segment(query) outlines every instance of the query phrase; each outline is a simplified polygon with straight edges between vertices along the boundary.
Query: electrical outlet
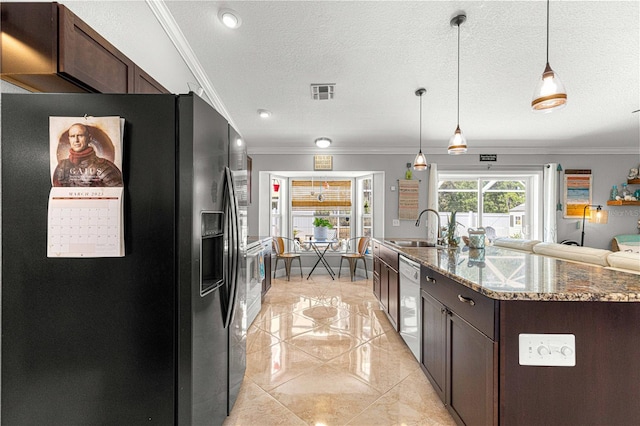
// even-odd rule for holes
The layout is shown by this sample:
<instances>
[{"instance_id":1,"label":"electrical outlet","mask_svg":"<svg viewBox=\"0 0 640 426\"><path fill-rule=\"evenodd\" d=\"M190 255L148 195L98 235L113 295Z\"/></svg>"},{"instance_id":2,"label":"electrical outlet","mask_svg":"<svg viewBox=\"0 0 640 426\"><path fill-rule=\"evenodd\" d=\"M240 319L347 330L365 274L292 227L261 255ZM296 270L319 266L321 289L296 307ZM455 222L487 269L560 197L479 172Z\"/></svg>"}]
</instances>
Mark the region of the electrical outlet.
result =
<instances>
[{"instance_id":1,"label":"electrical outlet","mask_svg":"<svg viewBox=\"0 0 640 426\"><path fill-rule=\"evenodd\" d=\"M393 219L393 226L400 226L400 222L399 219Z\"/></svg>"},{"instance_id":2,"label":"electrical outlet","mask_svg":"<svg viewBox=\"0 0 640 426\"><path fill-rule=\"evenodd\" d=\"M576 354L575 335L571 334L519 334L519 365L546 366L576 366Z\"/></svg>"},{"instance_id":3,"label":"electrical outlet","mask_svg":"<svg viewBox=\"0 0 640 426\"><path fill-rule=\"evenodd\" d=\"M580 221L576 221L576 229L581 229L581 225Z\"/></svg>"}]
</instances>

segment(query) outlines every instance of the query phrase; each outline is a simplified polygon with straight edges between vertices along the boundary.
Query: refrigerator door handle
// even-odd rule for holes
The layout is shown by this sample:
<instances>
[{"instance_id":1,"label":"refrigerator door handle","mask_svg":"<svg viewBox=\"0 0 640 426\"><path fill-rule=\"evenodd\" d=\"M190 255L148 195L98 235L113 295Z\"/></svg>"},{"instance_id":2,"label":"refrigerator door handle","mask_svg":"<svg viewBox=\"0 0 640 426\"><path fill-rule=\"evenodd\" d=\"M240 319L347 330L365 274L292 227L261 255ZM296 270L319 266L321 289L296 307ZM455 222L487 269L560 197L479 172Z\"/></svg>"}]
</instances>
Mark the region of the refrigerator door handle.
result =
<instances>
[{"instance_id":1,"label":"refrigerator door handle","mask_svg":"<svg viewBox=\"0 0 640 426\"><path fill-rule=\"evenodd\" d=\"M229 240L229 255L228 262L229 268L226 278L229 287L227 304L228 309L226 313L224 327L227 328L233 319L235 309L237 288L239 245L237 203L231 172L229 168L225 166L225 188L227 205L226 208L229 212L229 223L230 232L228 236Z\"/></svg>"},{"instance_id":2,"label":"refrigerator door handle","mask_svg":"<svg viewBox=\"0 0 640 426\"><path fill-rule=\"evenodd\" d=\"M234 288L232 305L233 307L230 320L232 321L235 314L235 307L237 300L237 295L239 282L238 282L240 262L240 238L239 213L238 201L236 195L234 179L230 169L226 168L229 174L230 189L231 195L230 200L232 207L233 214L232 223L234 244L233 245L233 255L234 260L232 272L233 272L233 288Z\"/></svg>"}]
</instances>

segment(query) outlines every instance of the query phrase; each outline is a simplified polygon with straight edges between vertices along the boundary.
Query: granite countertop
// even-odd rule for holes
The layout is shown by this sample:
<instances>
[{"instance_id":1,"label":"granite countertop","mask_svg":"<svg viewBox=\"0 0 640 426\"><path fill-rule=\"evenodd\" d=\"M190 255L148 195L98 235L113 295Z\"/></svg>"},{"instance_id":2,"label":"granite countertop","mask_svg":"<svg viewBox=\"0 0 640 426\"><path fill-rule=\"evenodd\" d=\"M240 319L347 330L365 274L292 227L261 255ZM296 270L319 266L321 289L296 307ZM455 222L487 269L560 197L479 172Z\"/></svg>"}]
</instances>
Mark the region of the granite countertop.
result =
<instances>
[{"instance_id":1,"label":"granite countertop","mask_svg":"<svg viewBox=\"0 0 640 426\"><path fill-rule=\"evenodd\" d=\"M459 247L455 249L427 247L400 247L388 242L391 238L379 241L394 250L480 293L497 300L583 301L628 302L640 302L640 279L638 275L592 265L582 264L520 251L490 246L483 249L470 249L466 247Z\"/></svg>"},{"instance_id":2,"label":"granite countertop","mask_svg":"<svg viewBox=\"0 0 640 426\"><path fill-rule=\"evenodd\" d=\"M272 238L269 236L247 236L247 246L251 246L253 244L260 243L268 239L270 240Z\"/></svg>"}]
</instances>

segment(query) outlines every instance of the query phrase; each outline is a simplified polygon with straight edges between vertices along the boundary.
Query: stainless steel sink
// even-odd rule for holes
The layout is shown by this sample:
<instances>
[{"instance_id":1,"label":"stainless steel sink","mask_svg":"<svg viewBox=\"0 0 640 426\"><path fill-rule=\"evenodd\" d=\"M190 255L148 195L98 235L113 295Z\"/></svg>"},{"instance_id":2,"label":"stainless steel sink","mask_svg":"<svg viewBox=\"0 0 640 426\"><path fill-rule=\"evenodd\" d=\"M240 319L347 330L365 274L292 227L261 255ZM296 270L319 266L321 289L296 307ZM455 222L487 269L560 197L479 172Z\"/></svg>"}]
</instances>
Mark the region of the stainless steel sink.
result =
<instances>
[{"instance_id":1,"label":"stainless steel sink","mask_svg":"<svg viewBox=\"0 0 640 426\"><path fill-rule=\"evenodd\" d=\"M426 241L427 240L388 240L388 242L397 246L402 247L436 247L434 243Z\"/></svg>"}]
</instances>

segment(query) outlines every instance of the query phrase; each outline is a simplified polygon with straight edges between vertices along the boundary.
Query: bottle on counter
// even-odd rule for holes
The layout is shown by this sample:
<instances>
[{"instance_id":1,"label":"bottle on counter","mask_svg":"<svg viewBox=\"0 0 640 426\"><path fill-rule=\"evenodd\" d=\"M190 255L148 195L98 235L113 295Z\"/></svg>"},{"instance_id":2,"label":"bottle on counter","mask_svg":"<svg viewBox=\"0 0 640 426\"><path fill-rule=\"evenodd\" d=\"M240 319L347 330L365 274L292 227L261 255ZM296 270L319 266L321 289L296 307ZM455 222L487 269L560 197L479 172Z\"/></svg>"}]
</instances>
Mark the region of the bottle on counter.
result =
<instances>
[{"instance_id":1,"label":"bottle on counter","mask_svg":"<svg viewBox=\"0 0 640 426\"><path fill-rule=\"evenodd\" d=\"M613 185L612 189L611 190L610 196L610 200L616 200L617 195L618 197L618 192L617 185Z\"/></svg>"}]
</instances>

